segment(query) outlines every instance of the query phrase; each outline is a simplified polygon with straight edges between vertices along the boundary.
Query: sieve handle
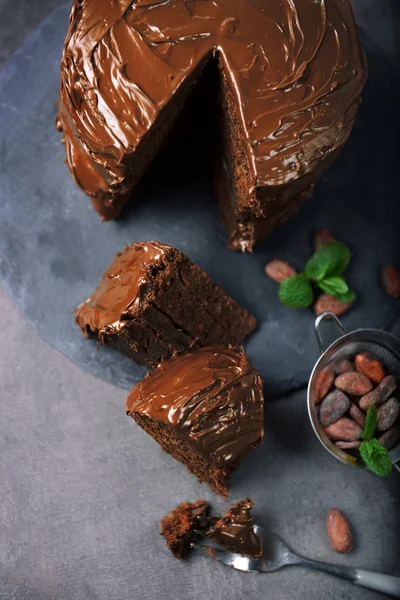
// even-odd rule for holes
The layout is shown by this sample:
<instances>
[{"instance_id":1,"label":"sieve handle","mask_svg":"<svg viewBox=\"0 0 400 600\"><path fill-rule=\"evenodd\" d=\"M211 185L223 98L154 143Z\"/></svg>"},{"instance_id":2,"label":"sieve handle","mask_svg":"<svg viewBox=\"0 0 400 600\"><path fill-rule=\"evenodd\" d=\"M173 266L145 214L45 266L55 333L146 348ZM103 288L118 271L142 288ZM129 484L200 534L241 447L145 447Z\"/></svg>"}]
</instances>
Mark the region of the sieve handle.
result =
<instances>
[{"instance_id":1,"label":"sieve handle","mask_svg":"<svg viewBox=\"0 0 400 600\"><path fill-rule=\"evenodd\" d=\"M344 336L346 332L341 322L335 314L329 311L326 311L317 317L315 324L315 332L320 352L322 355L326 349L323 342L320 330L320 325L323 320L328 319L332 319L335 321L338 328Z\"/></svg>"}]
</instances>

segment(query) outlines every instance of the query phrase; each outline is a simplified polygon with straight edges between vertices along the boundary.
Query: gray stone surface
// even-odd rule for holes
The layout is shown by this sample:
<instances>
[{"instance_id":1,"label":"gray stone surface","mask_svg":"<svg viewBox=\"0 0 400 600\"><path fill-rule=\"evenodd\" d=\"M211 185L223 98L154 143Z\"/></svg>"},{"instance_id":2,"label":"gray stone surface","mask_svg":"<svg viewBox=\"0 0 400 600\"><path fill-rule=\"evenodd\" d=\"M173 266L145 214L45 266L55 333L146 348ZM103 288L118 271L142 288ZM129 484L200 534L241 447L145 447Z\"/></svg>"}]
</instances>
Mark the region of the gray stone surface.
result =
<instances>
[{"instance_id":1,"label":"gray stone surface","mask_svg":"<svg viewBox=\"0 0 400 600\"><path fill-rule=\"evenodd\" d=\"M163 453L149 437L124 416L125 392L86 373L40 339L0 288L0 596L0 600L128 600L208 600L212 598L290 600L379 600L382 596L318 573L293 568L267 576L239 574L197 555L186 563L179 563L167 552L158 533L158 520L178 502L206 497L219 512L228 506L192 478L181 465ZM268 402L266 410L266 444L250 457L233 479L231 501L248 494L256 500L256 517L276 530L297 550L313 558L399 574L400 544L399 479L395 473L383 482L368 474L339 464L324 451L313 436L306 412L304 391ZM356 551L347 557L336 555L329 547L323 525L328 508L338 506L349 516L356 534ZM30 0L25 15L26 27L36 22L46 2ZM14 0L0 0L0 44L4 39L5 15L13 15ZM379 2L381 14L394 19L397 0ZM391 44L390 35L381 35L382 25L378 21L373 32L382 49ZM371 3L357 3L361 13L367 13Z\"/></svg>"}]
</instances>

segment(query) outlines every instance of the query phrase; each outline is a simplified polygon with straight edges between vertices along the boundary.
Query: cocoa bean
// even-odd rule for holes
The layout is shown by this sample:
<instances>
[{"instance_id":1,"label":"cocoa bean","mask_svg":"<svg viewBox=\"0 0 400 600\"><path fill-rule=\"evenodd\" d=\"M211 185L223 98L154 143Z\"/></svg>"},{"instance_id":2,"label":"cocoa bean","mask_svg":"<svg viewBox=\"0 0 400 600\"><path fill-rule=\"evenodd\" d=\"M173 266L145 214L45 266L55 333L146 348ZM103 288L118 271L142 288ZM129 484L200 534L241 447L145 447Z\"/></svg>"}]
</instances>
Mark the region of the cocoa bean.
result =
<instances>
[{"instance_id":1,"label":"cocoa bean","mask_svg":"<svg viewBox=\"0 0 400 600\"><path fill-rule=\"evenodd\" d=\"M382 363L378 360L373 358L369 353L360 353L355 358L355 367L357 371L365 375L372 381L377 384L379 384L385 376L385 370Z\"/></svg>"},{"instance_id":2,"label":"cocoa bean","mask_svg":"<svg viewBox=\"0 0 400 600\"><path fill-rule=\"evenodd\" d=\"M340 419L349 409L351 404L350 401L344 393L338 390L334 390L324 398L320 406L319 413L319 419L322 426L327 427Z\"/></svg>"},{"instance_id":3,"label":"cocoa bean","mask_svg":"<svg viewBox=\"0 0 400 600\"><path fill-rule=\"evenodd\" d=\"M334 443L337 447L344 450L357 449L361 446L361 441L354 441L350 442L342 441L338 441Z\"/></svg>"},{"instance_id":4,"label":"cocoa bean","mask_svg":"<svg viewBox=\"0 0 400 600\"><path fill-rule=\"evenodd\" d=\"M337 552L346 553L350 552L353 547L353 538L348 520L345 517L341 511L337 509L331 509L328 514L326 526L327 526L327 531L331 545Z\"/></svg>"},{"instance_id":5,"label":"cocoa bean","mask_svg":"<svg viewBox=\"0 0 400 600\"><path fill-rule=\"evenodd\" d=\"M277 260L273 260L266 264L265 269L266 274L272 279L277 282L280 283L291 277L295 276L297 273L295 269L291 265L285 261L276 259Z\"/></svg>"},{"instance_id":6,"label":"cocoa bean","mask_svg":"<svg viewBox=\"0 0 400 600\"><path fill-rule=\"evenodd\" d=\"M378 438L378 440L382 446L383 446L388 450L392 449L400 440L400 425L396 425L383 434L383 435Z\"/></svg>"},{"instance_id":7,"label":"cocoa bean","mask_svg":"<svg viewBox=\"0 0 400 600\"><path fill-rule=\"evenodd\" d=\"M352 441L359 440L361 437L363 429L354 421L346 417L342 417L337 421L324 429L325 432L329 438L340 441Z\"/></svg>"},{"instance_id":8,"label":"cocoa bean","mask_svg":"<svg viewBox=\"0 0 400 600\"><path fill-rule=\"evenodd\" d=\"M382 270L382 280L383 286L388 295L394 298L400 298L400 273L395 267L391 265L386 265Z\"/></svg>"},{"instance_id":9,"label":"cocoa bean","mask_svg":"<svg viewBox=\"0 0 400 600\"><path fill-rule=\"evenodd\" d=\"M373 389L373 385L371 381L364 375L360 373L354 372L349 372L338 376L335 380L335 387L348 394L356 396L363 396L369 392Z\"/></svg>"},{"instance_id":10,"label":"cocoa bean","mask_svg":"<svg viewBox=\"0 0 400 600\"><path fill-rule=\"evenodd\" d=\"M324 229L317 232L314 237L314 247L315 251L319 250L322 246L330 242L336 241L335 240L335 239L331 232L326 229Z\"/></svg>"},{"instance_id":11,"label":"cocoa bean","mask_svg":"<svg viewBox=\"0 0 400 600\"><path fill-rule=\"evenodd\" d=\"M377 430L381 432L387 431L394 425L398 418L400 414L400 403L397 398L392 397L379 407L377 415Z\"/></svg>"},{"instance_id":12,"label":"cocoa bean","mask_svg":"<svg viewBox=\"0 0 400 600\"><path fill-rule=\"evenodd\" d=\"M335 373L328 368L321 371L317 377L315 388L315 403L317 404L327 395L331 388L335 378Z\"/></svg>"},{"instance_id":13,"label":"cocoa bean","mask_svg":"<svg viewBox=\"0 0 400 600\"><path fill-rule=\"evenodd\" d=\"M334 371L336 375L340 375L345 373L348 372L354 372L355 370L354 366L352 361L348 359L339 359L334 365Z\"/></svg>"},{"instance_id":14,"label":"cocoa bean","mask_svg":"<svg viewBox=\"0 0 400 600\"><path fill-rule=\"evenodd\" d=\"M314 311L317 316L327 311L331 312L337 316L344 314L352 305L352 303L346 303L342 302L334 296L326 293L323 293L317 300L314 305Z\"/></svg>"},{"instance_id":15,"label":"cocoa bean","mask_svg":"<svg viewBox=\"0 0 400 600\"><path fill-rule=\"evenodd\" d=\"M365 416L364 414L358 407L355 403L352 403L350 409L349 413L352 419L356 422L363 428L365 427Z\"/></svg>"},{"instance_id":16,"label":"cocoa bean","mask_svg":"<svg viewBox=\"0 0 400 600\"><path fill-rule=\"evenodd\" d=\"M365 411L373 404L379 406L385 402L395 390L397 386L397 382L394 376L386 376L376 388L372 392L368 393L360 399L359 405L361 409Z\"/></svg>"}]
</instances>

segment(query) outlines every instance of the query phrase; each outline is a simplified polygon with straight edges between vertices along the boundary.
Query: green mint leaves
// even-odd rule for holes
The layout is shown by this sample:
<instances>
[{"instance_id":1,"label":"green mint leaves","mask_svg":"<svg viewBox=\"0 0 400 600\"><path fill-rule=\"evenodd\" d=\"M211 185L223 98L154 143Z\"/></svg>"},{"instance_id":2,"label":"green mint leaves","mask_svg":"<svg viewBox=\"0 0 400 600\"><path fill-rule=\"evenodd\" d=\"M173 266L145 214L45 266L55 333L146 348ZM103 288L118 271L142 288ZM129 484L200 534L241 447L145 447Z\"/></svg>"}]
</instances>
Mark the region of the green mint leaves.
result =
<instances>
[{"instance_id":1,"label":"green mint leaves","mask_svg":"<svg viewBox=\"0 0 400 600\"><path fill-rule=\"evenodd\" d=\"M348 248L342 242L334 241L326 244L316 251L306 265L305 272L307 279L318 283L327 278L339 276L346 268L351 258L351 254Z\"/></svg>"},{"instance_id":2,"label":"green mint leaves","mask_svg":"<svg viewBox=\"0 0 400 600\"><path fill-rule=\"evenodd\" d=\"M377 408L375 404L372 404L367 411L365 425L364 430L361 436L363 440L369 440L373 438L377 425Z\"/></svg>"},{"instance_id":3,"label":"green mint leaves","mask_svg":"<svg viewBox=\"0 0 400 600\"><path fill-rule=\"evenodd\" d=\"M336 297L342 302L350 304L355 300L355 293L349 287L345 280L341 275L344 270L347 266L351 258L351 254L347 246L340 242L334 241L326 244L316 251L307 263L305 269L304 273L294 276L280 283L279 292L279 297L282 303L292 308L304 308L310 306L314 301L315 288L319 288L323 291Z\"/></svg>"},{"instance_id":4,"label":"green mint leaves","mask_svg":"<svg viewBox=\"0 0 400 600\"><path fill-rule=\"evenodd\" d=\"M360 447L360 454L363 460L371 471L381 477L387 476L392 471L392 463L387 451L379 442L376 438L371 440L363 441Z\"/></svg>"},{"instance_id":5,"label":"green mint leaves","mask_svg":"<svg viewBox=\"0 0 400 600\"><path fill-rule=\"evenodd\" d=\"M361 457L370 470L381 477L387 476L392 471L392 463L387 451L380 443L378 440L373 438L377 425L377 409L375 403L368 408L366 416L366 421L362 437L363 441L360 447L360 453Z\"/></svg>"},{"instance_id":6,"label":"green mint leaves","mask_svg":"<svg viewBox=\"0 0 400 600\"><path fill-rule=\"evenodd\" d=\"M310 306L313 302L314 298L314 292L309 282L303 273L292 277L282 282L281 283L279 289L279 298L283 304L292 308L302 308Z\"/></svg>"}]
</instances>

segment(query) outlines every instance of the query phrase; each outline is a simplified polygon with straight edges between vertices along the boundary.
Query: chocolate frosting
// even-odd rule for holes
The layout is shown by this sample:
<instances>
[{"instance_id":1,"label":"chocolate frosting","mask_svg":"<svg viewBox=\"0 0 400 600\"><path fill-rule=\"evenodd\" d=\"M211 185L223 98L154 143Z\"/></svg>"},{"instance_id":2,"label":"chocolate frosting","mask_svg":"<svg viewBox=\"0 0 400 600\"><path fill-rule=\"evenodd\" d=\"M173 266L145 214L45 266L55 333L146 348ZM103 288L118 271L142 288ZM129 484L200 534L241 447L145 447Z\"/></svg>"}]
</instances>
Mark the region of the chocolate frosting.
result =
<instances>
[{"instance_id":1,"label":"chocolate frosting","mask_svg":"<svg viewBox=\"0 0 400 600\"><path fill-rule=\"evenodd\" d=\"M300 177L313 172L316 180L326 166L324 158L339 149L347 139L355 118L366 73L365 59L359 41L349 0L135 0L74 0L61 66L60 116L65 138L69 165L79 185L93 197L94 205L105 218L116 217L131 190L133 179L129 158L152 127L160 113L198 66L214 55L218 56L236 102L250 174L250 193L263 186L285 186L290 197L292 186Z\"/></svg>"},{"instance_id":2,"label":"chocolate frosting","mask_svg":"<svg viewBox=\"0 0 400 600\"><path fill-rule=\"evenodd\" d=\"M253 506L254 502L248 498L234 505L222 519L218 521L211 531L207 533L208 537L235 553L242 554L252 557L260 557L262 553L262 544L261 539L254 533L254 522L250 512Z\"/></svg>"},{"instance_id":3,"label":"chocolate frosting","mask_svg":"<svg viewBox=\"0 0 400 600\"><path fill-rule=\"evenodd\" d=\"M146 284L149 280L149 270L162 261L169 247L157 242L139 242L126 247L122 252L117 254L112 263L105 272L100 284L92 296L77 308L76 322L81 329L89 327L91 333L97 333L101 336L102 332L119 331L124 326L124 322L132 318L144 295L147 288Z\"/></svg>"},{"instance_id":4,"label":"chocolate frosting","mask_svg":"<svg viewBox=\"0 0 400 600\"><path fill-rule=\"evenodd\" d=\"M189 443L202 454L214 460L223 467L234 461L247 450L259 443L264 436L262 380L243 353L227 348L204 348L182 357L174 357L164 362L146 378L135 386L128 396L126 406L127 414L132 416L136 413L147 416L170 425Z\"/></svg>"}]
</instances>

